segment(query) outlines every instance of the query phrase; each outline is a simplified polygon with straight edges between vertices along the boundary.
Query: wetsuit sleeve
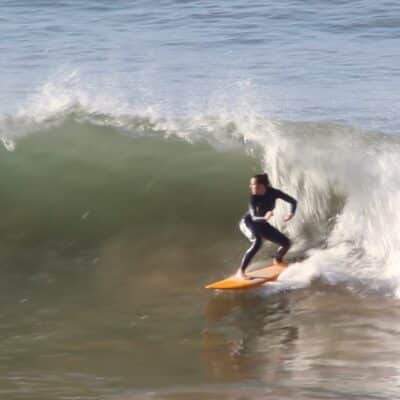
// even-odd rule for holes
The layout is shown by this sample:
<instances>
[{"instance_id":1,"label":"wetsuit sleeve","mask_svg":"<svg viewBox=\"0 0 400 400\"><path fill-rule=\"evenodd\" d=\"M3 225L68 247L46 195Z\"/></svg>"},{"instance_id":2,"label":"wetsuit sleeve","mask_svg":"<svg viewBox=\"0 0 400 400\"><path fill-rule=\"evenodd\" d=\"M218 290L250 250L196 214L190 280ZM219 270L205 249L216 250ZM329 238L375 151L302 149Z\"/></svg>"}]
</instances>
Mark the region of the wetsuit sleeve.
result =
<instances>
[{"instance_id":1,"label":"wetsuit sleeve","mask_svg":"<svg viewBox=\"0 0 400 400\"><path fill-rule=\"evenodd\" d=\"M287 202L291 205L291 213L294 214L295 214L297 207L297 200L285 193L279 190L276 190L276 194L277 198L279 198Z\"/></svg>"}]
</instances>

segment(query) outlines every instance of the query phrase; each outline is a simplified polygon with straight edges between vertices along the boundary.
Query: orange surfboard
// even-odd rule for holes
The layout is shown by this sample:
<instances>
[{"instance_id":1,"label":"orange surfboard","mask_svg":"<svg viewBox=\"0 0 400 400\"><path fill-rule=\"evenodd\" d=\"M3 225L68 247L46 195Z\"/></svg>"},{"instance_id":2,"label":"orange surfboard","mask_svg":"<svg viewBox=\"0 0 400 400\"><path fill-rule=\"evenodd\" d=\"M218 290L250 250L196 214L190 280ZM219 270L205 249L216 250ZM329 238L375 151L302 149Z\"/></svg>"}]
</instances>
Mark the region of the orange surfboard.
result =
<instances>
[{"instance_id":1,"label":"orange surfboard","mask_svg":"<svg viewBox=\"0 0 400 400\"><path fill-rule=\"evenodd\" d=\"M252 288L259 286L267 282L271 281L275 281L283 271L287 268L287 264L276 264L272 265L262 268L246 272L246 273L249 278L245 279L239 277L236 274L222 280L211 283L206 286L206 288L211 289L222 289L229 290Z\"/></svg>"}]
</instances>

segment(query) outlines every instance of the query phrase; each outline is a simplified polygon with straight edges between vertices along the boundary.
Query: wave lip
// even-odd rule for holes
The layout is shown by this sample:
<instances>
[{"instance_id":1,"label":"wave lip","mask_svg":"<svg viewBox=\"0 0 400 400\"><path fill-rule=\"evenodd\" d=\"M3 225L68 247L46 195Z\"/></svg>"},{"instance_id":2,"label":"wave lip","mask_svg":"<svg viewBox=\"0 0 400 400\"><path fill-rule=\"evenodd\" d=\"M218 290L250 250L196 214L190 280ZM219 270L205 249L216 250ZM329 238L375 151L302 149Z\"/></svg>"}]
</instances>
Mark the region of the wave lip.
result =
<instances>
[{"instance_id":1,"label":"wave lip","mask_svg":"<svg viewBox=\"0 0 400 400\"><path fill-rule=\"evenodd\" d=\"M395 266L398 258L400 220L396 208L400 196L399 143L397 137L365 131L333 122L295 122L267 119L249 107L240 110L216 109L214 113L199 113L178 118L164 115L155 107L132 107L120 99L104 96L94 98L83 91L75 91L80 85L79 75L72 75L58 86L54 83L46 85L14 116L3 116L0 122L0 134L4 152L2 159L2 175L8 198L2 202L4 208L16 202L25 211L8 216L3 225L3 232L31 220L31 237L44 237L46 233L33 223L38 215L45 220L48 208L66 210L64 214L56 210L52 213L66 222L87 214L88 222L95 214L107 220L104 231L127 227L115 210L129 208L122 200L125 195L140 213L129 213L129 218L139 222L139 214L146 215L146 204L151 204L158 218L165 203L180 205L167 210L178 219L185 219L176 209L188 207L179 201L179 193L187 186L192 189L188 196L194 196L194 209L203 209L198 197L206 193L212 218L205 213L191 221L219 221L226 227L239 217L245 206L248 177L259 170L267 170L274 185L281 188L299 199L299 208L296 218L286 226L281 223L285 205L278 206L273 223L296 240L293 251L308 256L310 264L317 263L321 268L309 267L331 282L343 279L366 279L372 276L376 281L395 282L399 276ZM18 191L23 184L27 187L31 185L42 187L42 191L28 189L24 201ZM55 186L68 195L68 208L53 192ZM229 206L219 189L221 184L233 200ZM104 177L103 185L115 194L111 196L101 189L100 177ZM68 229L49 230L49 236L65 233Z\"/></svg>"}]
</instances>

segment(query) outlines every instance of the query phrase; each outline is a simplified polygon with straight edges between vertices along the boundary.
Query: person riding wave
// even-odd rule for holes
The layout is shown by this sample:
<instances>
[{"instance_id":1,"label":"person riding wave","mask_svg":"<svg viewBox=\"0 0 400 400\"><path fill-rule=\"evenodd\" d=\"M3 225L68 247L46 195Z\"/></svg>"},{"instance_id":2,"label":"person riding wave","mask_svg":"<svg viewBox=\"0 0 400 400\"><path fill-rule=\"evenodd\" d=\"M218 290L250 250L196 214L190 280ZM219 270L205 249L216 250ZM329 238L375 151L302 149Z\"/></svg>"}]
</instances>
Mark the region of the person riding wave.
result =
<instances>
[{"instance_id":1,"label":"person riding wave","mask_svg":"<svg viewBox=\"0 0 400 400\"><path fill-rule=\"evenodd\" d=\"M272 217L275 204L277 199L281 199L287 202L291 205L291 211L284 219L285 222L291 220L296 212L297 204L297 200L280 190L274 188L270 185L269 176L265 173L254 175L250 180L250 189L249 210L241 219L239 225L241 232L250 240L251 244L250 248L246 251L242 259L238 272L239 276L243 278L247 278L245 271L253 258L262 246L263 238L279 245L274 260L274 264L283 264L283 256L287 253L291 246L291 242L289 238L267 222Z\"/></svg>"}]
</instances>

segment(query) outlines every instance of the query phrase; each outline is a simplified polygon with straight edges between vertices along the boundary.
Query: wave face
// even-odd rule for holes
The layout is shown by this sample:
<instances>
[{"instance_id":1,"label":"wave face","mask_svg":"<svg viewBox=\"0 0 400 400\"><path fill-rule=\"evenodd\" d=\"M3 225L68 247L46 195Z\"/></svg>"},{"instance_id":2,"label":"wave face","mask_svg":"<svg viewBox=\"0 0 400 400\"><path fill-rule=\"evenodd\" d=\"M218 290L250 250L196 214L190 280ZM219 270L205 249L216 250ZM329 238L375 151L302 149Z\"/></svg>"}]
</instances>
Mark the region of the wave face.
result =
<instances>
[{"instance_id":1,"label":"wave face","mask_svg":"<svg viewBox=\"0 0 400 400\"><path fill-rule=\"evenodd\" d=\"M305 260L294 267L286 279L308 284L317 276L336 284L343 281L397 291L399 275L396 268L398 255L400 222L396 207L400 196L399 139L328 122L301 122L273 121L256 114L218 112L181 117L162 117L143 111L108 113L97 107L91 108L81 102L63 101L54 108L36 104L13 116L3 117L1 123L0 173L2 184L1 208L6 211L0 223L0 231L3 253L45 246L76 251L98 246L105 241L127 232L136 242L171 238L169 244L178 242L183 237L192 237L198 248L207 247L220 240L232 249L230 262L238 261L244 245L235 225L246 207L248 177L262 169L268 172L274 185L298 198L299 208L296 218L285 227L281 221L286 209L284 203L278 206L273 223L294 238L293 257Z\"/></svg>"},{"instance_id":2,"label":"wave face","mask_svg":"<svg viewBox=\"0 0 400 400\"><path fill-rule=\"evenodd\" d=\"M243 198L239 193L244 190L237 182L246 181L246 171L256 163L239 151L224 153L218 152L206 143L190 143L176 137L163 137L149 120L139 118L131 122L135 127L131 134L109 126L101 126L88 122L77 122L71 114L58 125L39 130L14 142L4 138L5 144L1 151L1 177L3 184L2 209L12 210L1 221L2 240L27 245L39 242L73 240L94 242L124 229L156 229L168 225L188 224L192 225L223 226L230 223Z\"/></svg>"}]
</instances>

